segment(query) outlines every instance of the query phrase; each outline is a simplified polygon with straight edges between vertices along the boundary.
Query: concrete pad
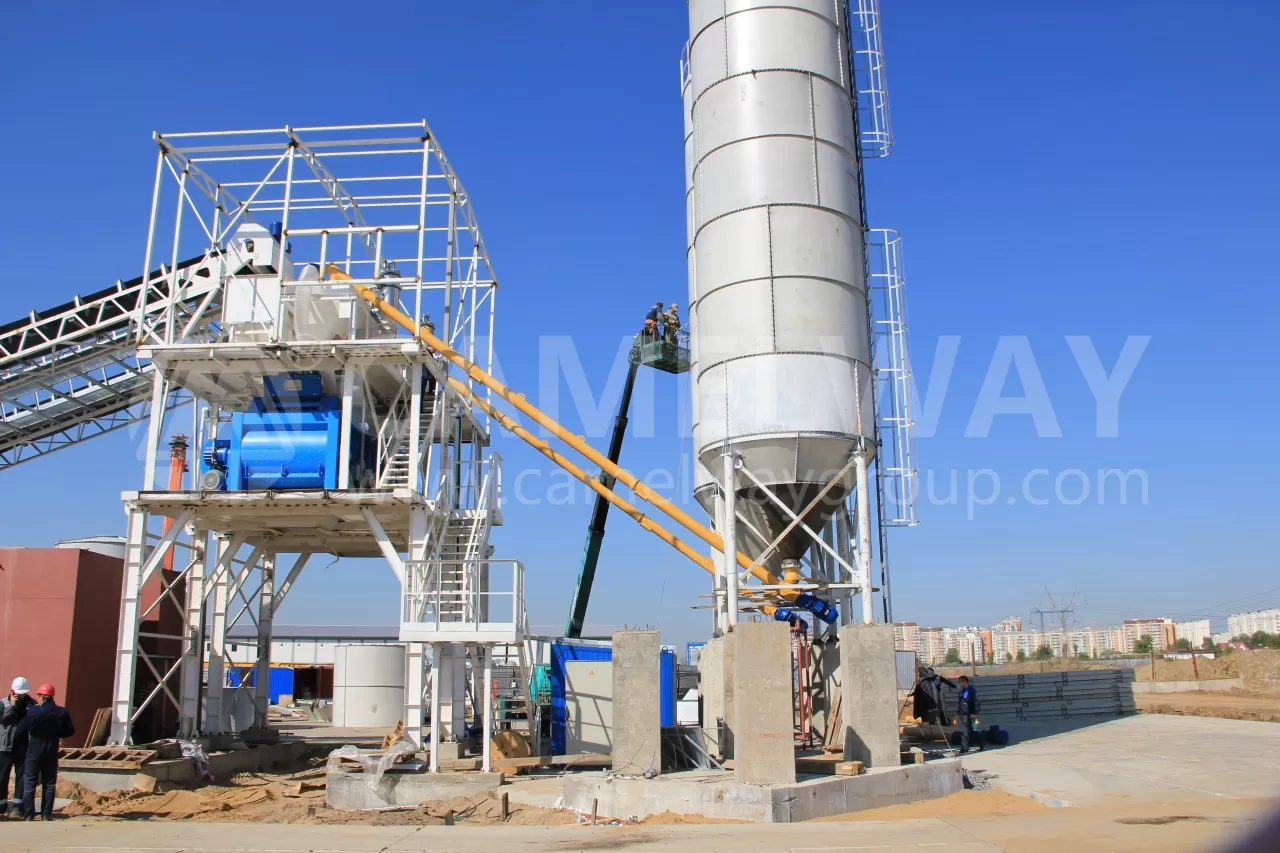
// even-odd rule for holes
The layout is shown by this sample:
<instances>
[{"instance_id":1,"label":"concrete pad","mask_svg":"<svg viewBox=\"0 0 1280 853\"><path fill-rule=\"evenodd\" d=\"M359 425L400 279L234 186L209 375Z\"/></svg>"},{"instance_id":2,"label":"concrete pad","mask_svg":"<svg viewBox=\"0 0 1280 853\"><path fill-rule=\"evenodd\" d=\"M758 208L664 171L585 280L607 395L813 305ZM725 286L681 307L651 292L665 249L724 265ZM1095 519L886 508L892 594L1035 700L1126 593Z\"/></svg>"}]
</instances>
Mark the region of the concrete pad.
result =
<instances>
[{"instance_id":1,"label":"concrete pad","mask_svg":"<svg viewBox=\"0 0 1280 853\"><path fill-rule=\"evenodd\" d=\"M734 701L737 718L734 748L734 781L745 785L794 783L796 778L793 724L791 640L789 624L776 622L740 622L731 633L734 639Z\"/></svg>"},{"instance_id":2,"label":"concrete pad","mask_svg":"<svg viewBox=\"0 0 1280 853\"><path fill-rule=\"evenodd\" d=\"M658 631L621 631L613 634L612 766L615 772L629 774L658 773L661 769L660 644Z\"/></svg>"},{"instance_id":3,"label":"concrete pad","mask_svg":"<svg viewBox=\"0 0 1280 853\"><path fill-rule=\"evenodd\" d=\"M1057 806L1112 804L1118 801L1163 802L1206 798L1253 798L1280 794L1280 780L1274 769L1280 762L1280 731L1274 723L1159 715L1136 715L1038 738L1027 738L1037 730L1028 726L1008 725L1014 745L964 756L964 767L991 774L994 786Z\"/></svg>"},{"instance_id":4,"label":"concrete pad","mask_svg":"<svg viewBox=\"0 0 1280 853\"><path fill-rule=\"evenodd\" d=\"M892 625L848 625L840 628L840 663L842 686L842 718L845 728L845 759L862 761L868 768L895 767L900 763L896 666L896 656Z\"/></svg>"},{"instance_id":5,"label":"concrete pad","mask_svg":"<svg viewBox=\"0 0 1280 853\"><path fill-rule=\"evenodd\" d=\"M787 853L793 851L903 850L920 848L968 853L998 853L1000 848L940 820L864 821L853 827L838 822L807 825L800 840L794 827L765 825L591 826L530 827L526 826L456 827L433 826L291 825L145 821L111 822L64 821L55 827L21 823L6 825L0 851L40 850L44 853L145 850L156 851L181 850L190 853L308 853L312 851L343 851L347 853L436 853L488 853L519 850L523 853L558 853L581 850L650 853Z\"/></svg>"},{"instance_id":6,"label":"concrete pad","mask_svg":"<svg viewBox=\"0 0 1280 853\"><path fill-rule=\"evenodd\" d=\"M397 806L416 806L426 802L473 795L487 791L495 791L503 784L503 773L384 773L375 788L370 787L365 774L331 770L326 777L326 802L331 808L343 810L375 809Z\"/></svg>"},{"instance_id":7,"label":"concrete pad","mask_svg":"<svg viewBox=\"0 0 1280 853\"><path fill-rule=\"evenodd\" d=\"M788 823L944 796L964 788L959 761L943 760L927 764L877 769L855 777L810 777L789 785L749 785L736 783L728 771L691 771L669 774L653 779L612 777L599 773L585 773L564 777L564 806L589 813L595 800L599 815L636 819L667 812L768 823Z\"/></svg>"}]
</instances>

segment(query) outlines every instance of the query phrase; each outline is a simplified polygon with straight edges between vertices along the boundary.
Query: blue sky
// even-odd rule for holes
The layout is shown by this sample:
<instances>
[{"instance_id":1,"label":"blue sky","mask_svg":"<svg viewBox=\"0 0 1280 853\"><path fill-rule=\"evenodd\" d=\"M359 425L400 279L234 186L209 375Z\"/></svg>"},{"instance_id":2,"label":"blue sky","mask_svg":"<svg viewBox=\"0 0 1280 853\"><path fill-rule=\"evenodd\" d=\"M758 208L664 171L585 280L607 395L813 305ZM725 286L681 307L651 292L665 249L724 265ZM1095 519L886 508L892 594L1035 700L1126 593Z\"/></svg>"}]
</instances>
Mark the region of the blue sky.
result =
<instances>
[{"instance_id":1,"label":"blue sky","mask_svg":"<svg viewBox=\"0 0 1280 853\"><path fill-rule=\"evenodd\" d=\"M1232 609L1280 605L1276 566L1277 397L1277 241L1280 176L1275 154L1280 79L1272 57L1280 10L1274 3L1127 2L1087 16L1059 5L994 2L978 6L885 0L885 35L896 153L867 167L870 224L904 234L914 361L923 391L942 340L960 336L936 430L918 441L918 465L943 497L953 470L962 493L955 505L922 499L920 527L892 533L896 617L931 624L984 624L1046 604L1044 592L1080 592L1079 623L1107 624L1132 615L1224 615ZM510 385L538 394L540 336L570 336L598 402L620 340L656 297L685 302L683 174L677 59L686 36L685 4L673 1L622 4L578 1L549 4L311 3L304 15L287 4L70 4L9 6L0 35L5 211L0 236L0 309L7 320L139 273L154 163L150 132L428 119L468 187L503 287L497 352ZM138 436L120 433L3 473L0 544L45 545L65 536L124 531L118 492L139 485ZM589 622L659 624L670 642L705 634L705 575L619 516L613 517ZM501 553L527 562L533 623L563 622L590 508L579 489L572 504L512 507L496 540ZM397 594L389 570L379 563L318 560L298 584L281 619L292 622L390 622ZM1026 339L1062 437L1040 437L1029 415L997 415L986 438L965 435L1000 338ZM1109 373L1129 336L1151 337L1119 402L1119 436L1097 436L1094 399L1065 337L1088 336ZM653 377L652 437L635 436L623 459L636 472L679 467L689 395L667 377ZM1149 498L1097 502L1097 469L1143 470ZM542 464L512 439L498 442L511 474ZM972 475L981 498L998 475L1002 492L988 505L968 507L963 492ZM1031 495L1042 499L1060 477L1066 499L1030 506L1020 484L1038 469ZM1010 376L1004 395L1022 395L1027 377ZM1072 506L1086 480L1090 497Z\"/></svg>"}]
</instances>

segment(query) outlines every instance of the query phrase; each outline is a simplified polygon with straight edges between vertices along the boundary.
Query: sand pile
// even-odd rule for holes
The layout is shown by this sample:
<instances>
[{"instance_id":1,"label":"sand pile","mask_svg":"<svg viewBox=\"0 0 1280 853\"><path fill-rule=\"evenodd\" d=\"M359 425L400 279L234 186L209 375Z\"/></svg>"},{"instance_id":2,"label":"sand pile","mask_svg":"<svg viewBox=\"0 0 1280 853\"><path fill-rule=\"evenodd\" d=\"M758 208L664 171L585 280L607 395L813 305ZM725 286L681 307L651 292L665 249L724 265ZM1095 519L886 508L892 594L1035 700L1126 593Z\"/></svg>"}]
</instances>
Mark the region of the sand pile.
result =
<instances>
[{"instance_id":1,"label":"sand pile","mask_svg":"<svg viewBox=\"0 0 1280 853\"><path fill-rule=\"evenodd\" d=\"M1243 678L1246 690L1262 692L1280 692L1280 650L1269 649L1238 650L1211 660L1201 658L1196 661L1200 679ZM1191 660L1171 660L1157 659L1156 664L1156 681L1193 680L1195 676ZM1150 681L1150 664L1135 668L1136 679L1140 681Z\"/></svg>"}]
</instances>

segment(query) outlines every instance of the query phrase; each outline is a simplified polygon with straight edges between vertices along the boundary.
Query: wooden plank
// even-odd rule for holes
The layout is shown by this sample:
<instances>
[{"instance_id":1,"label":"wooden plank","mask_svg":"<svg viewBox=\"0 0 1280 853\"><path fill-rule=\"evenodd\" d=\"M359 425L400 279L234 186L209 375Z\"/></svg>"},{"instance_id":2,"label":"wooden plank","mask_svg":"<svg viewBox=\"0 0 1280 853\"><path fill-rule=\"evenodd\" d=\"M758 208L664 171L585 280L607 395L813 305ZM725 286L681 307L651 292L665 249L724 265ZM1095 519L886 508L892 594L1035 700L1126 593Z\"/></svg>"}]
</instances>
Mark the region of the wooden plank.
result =
<instances>
[{"instance_id":1,"label":"wooden plank","mask_svg":"<svg viewBox=\"0 0 1280 853\"><path fill-rule=\"evenodd\" d=\"M598 767L612 764L612 754L587 754L548 756L534 756L515 758L504 758L491 761L491 765L494 770L514 770L525 768L542 766L569 765L577 767Z\"/></svg>"},{"instance_id":2,"label":"wooden plank","mask_svg":"<svg viewBox=\"0 0 1280 853\"><path fill-rule=\"evenodd\" d=\"M109 735L112 716L112 711L110 707L97 709L94 714L84 743L85 747L90 748L104 745Z\"/></svg>"}]
</instances>

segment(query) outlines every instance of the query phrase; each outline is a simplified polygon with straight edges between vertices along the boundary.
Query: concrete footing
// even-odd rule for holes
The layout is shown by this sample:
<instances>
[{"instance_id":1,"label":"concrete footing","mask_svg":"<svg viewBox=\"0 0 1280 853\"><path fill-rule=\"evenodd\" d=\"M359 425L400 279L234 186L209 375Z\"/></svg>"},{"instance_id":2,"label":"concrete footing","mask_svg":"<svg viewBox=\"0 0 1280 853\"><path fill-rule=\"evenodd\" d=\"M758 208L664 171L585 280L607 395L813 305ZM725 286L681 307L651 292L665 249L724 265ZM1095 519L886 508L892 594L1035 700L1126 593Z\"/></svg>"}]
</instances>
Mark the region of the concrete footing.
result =
<instances>
[{"instance_id":1,"label":"concrete footing","mask_svg":"<svg viewBox=\"0 0 1280 853\"><path fill-rule=\"evenodd\" d=\"M734 655L733 670L736 723L734 734L734 780L743 784L790 784L796 781L793 723L791 638L789 624L774 621L739 623L733 630Z\"/></svg>"},{"instance_id":2,"label":"concrete footing","mask_svg":"<svg viewBox=\"0 0 1280 853\"><path fill-rule=\"evenodd\" d=\"M613 634L612 699L612 767L615 772L629 774L658 773L661 769L661 763L660 640L658 631L624 631Z\"/></svg>"},{"instance_id":3,"label":"concrete footing","mask_svg":"<svg viewBox=\"0 0 1280 853\"><path fill-rule=\"evenodd\" d=\"M505 778L502 773L413 773L385 772L375 788L369 786L366 774L332 770L326 775L326 802L331 808L343 810L373 809L400 806L416 806L425 802L472 795L498 789Z\"/></svg>"},{"instance_id":4,"label":"concrete footing","mask_svg":"<svg viewBox=\"0 0 1280 853\"><path fill-rule=\"evenodd\" d=\"M877 769L855 777L813 777L786 785L749 785L736 783L728 771L691 771L669 774L654 779L609 777L599 773L584 773L564 777L564 806L588 813L596 800L598 815L623 818L641 818L667 812L764 822L787 823L949 795L963 788L960 761L952 759L923 764Z\"/></svg>"},{"instance_id":5,"label":"concrete footing","mask_svg":"<svg viewBox=\"0 0 1280 853\"><path fill-rule=\"evenodd\" d=\"M199 781L193 760L184 758L151 761L138 771L114 768L92 769L59 768L59 779L75 782L99 794L114 790L135 790L154 791L165 787L193 784ZM294 741L210 754L209 759L209 771L217 779L224 779L238 773L269 769L278 764L288 763L316 750L306 742Z\"/></svg>"},{"instance_id":6,"label":"concrete footing","mask_svg":"<svg viewBox=\"0 0 1280 853\"><path fill-rule=\"evenodd\" d=\"M842 701L842 717L845 729L844 750L845 759L862 761L867 768L897 767L900 763L896 666L896 656L892 625L848 625L841 628L839 634Z\"/></svg>"}]
</instances>

